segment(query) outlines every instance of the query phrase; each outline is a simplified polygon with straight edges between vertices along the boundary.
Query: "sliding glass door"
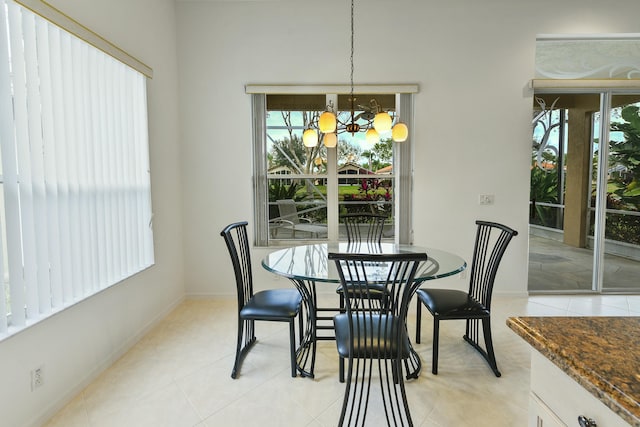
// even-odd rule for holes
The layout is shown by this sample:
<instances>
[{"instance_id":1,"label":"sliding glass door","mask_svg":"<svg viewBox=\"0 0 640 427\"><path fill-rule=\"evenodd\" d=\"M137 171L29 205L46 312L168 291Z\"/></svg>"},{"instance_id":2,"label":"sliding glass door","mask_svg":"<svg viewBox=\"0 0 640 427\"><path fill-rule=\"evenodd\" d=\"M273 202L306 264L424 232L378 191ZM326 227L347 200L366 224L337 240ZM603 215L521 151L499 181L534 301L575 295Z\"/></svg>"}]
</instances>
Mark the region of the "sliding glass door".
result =
<instances>
[{"instance_id":1,"label":"sliding glass door","mask_svg":"<svg viewBox=\"0 0 640 427\"><path fill-rule=\"evenodd\" d=\"M609 111L607 116L608 124L603 120L602 125L607 131L602 134L607 136L607 144L594 144L593 168L598 184L594 190L590 219L593 225L590 229L590 241L597 254L596 263L599 273L596 281L603 291L622 292L640 290L640 120L640 94L625 94L605 93L603 97L603 103ZM597 167L601 164L607 167Z\"/></svg>"},{"instance_id":2,"label":"sliding glass door","mask_svg":"<svg viewBox=\"0 0 640 427\"><path fill-rule=\"evenodd\" d=\"M574 90L565 92L536 93L533 117L533 144L531 170L529 292L637 292L640 288L640 211L640 94L606 91L578 93Z\"/></svg>"}]
</instances>

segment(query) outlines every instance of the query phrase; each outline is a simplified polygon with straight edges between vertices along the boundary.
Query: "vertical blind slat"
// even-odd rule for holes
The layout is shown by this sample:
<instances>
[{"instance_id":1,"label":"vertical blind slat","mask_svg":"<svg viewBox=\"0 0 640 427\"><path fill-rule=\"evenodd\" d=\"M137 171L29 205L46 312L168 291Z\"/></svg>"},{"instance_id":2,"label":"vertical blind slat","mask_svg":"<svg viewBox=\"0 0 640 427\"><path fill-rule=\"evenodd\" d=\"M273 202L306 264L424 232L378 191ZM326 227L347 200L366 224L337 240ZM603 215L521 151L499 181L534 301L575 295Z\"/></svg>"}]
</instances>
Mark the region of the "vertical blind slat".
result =
<instances>
[{"instance_id":1,"label":"vertical blind slat","mask_svg":"<svg viewBox=\"0 0 640 427\"><path fill-rule=\"evenodd\" d=\"M35 161L38 150L41 150L41 130L38 122L39 114L34 104L40 105L39 92L37 87L38 81L37 64L33 20L22 15L23 55L25 75L26 99L33 102L18 103L21 108L16 110L26 125L26 131L19 133L20 137L18 141L18 162L21 197L22 234L24 242L23 250L25 283L27 299L26 309L28 318L36 318L40 312L40 302L39 293L41 286L40 279L42 275L39 271L40 266L38 253L40 246L36 244L36 237L40 227L36 211L41 207L38 202L40 171L39 163Z\"/></svg>"},{"instance_id":2,"label":"vertical blind slat","mask_svg":"<svg viewBox=\"0 0 640 427\"><path fill-rule=\"evenodd\" d=\"M65 127L67 131L63 144L66 148L66 165L68 189L67 201L69 222L68 227L70 242L70 253L72 274L71 279L73 301L82 298L82 281L81 252L79 203L78 198L79 191L76 156L77 152L77 122L81 119L75 110L77 105L75 80L78 76L73 61L74 52L71 38L67 34L64 38L63 60L64 80L64 91L63 99L65 103Z\"/></svg>"},{"instance_id":3,"label":"vertical blind slat","mask_svg":"<svg viewBox=\"0 0 640 427\"><path fill-rule=\"evenodd\" d=\"M116 112L116 117L118 124L115 126L116 130L116 138L114 142L116 147L115 156L123 160L117 163L117 168L116 185L118 197L118 235L117 246L119 255L119 278L123 277L125 273L127 265L127 253L128 249L126 243L127 222L126 221L126 204L124 186L125 188L125 168L126 160L123 145L123 141L125 137L124 127L124 113L122 107L122 101L124 90L118 67L114 66L113 74L116 79L115 101L117 105Z\"/></svg>"},{"instance_id":4,"label":"vertical blind slat","mask_svg":"<svg viewBox=\"0 0 640 427\"><path fill-rule=\"evenodd\" d=\"M19 8L14 7L9 9L9 20L12 30L23 36L19 40L16 36L10 40L14 98L14 113L16 145L20 218L20 231L22 242L22 274L24 282L24 307L16 308L11 313L17 315L19 311L27 310L25 319L35 317L38 312L33 310L37 305L37 290L35 244L31 178L31 165L29 161L29 128L27 95L27 65L23 45L29 42L23 31L22 16Z\"/></svg>"},{"instance_id":5,"label":"vertical blind slat","mask_svg":"<svg viewBox=\"0 0 640 427\"><path fill-rule=\"evenodd\" d=\"M126 144L126 156L128 159L127 166L127 180L129 187L127 192L128 206L128 210L127 215L128 219L127 236L127 245L129 252L127 259L128 263L128 270L133 269L137 264L137 248L136 229L136 217L135 172L137 161L135 150L136 144ZM125 106L125 126L127 134L127 140L132 141L136 140L133 125L133 101L131 96L127 96L123 99ZM128 79L123 79L126 94L132 93L133 89L132 82Z\"/></svg>"},{"instance_id":6,"label":"vertical blind slat","mask_svg":"<svg viewBox=\"0 0 640 427\"><path fill-rule=\"evenodd\" d=\"M108 246L109 260L109 270L110 280L115 281L119 279L119 259L117 251L118 231L118 213L117 198L115 193L116 183L117 165L114 167L110 167L106 172L107 197L109 209L108 211L107 232L110 237ZM114 120L116 111L114 103L115 87L113 73L107 60L104 65L106 76L105 80L106 92L112 95L105 99L105 106L107 113L105 118L107 130L106 135L107 145L105 149L105 156L108 160L108 164L113 164L112 160L116 158L115 152L116 148L113 142L116 137Z\"/></svg>"},{"instance_id":7,"label":"vertical blind slat","mask_svg":"<svg viewBox=\"0 0 640 427\"><path fill-rule=\"evenodd\" d=\"M56 28L50 27L50 37L52 49L51 64L54 125L55 131L54 140L56 145L55 152L55 161L56 167L53 185L55 185L57 192L58 231L60 245L57 249L60 255L62 290L62 301L65 306L75 301L73 294L73 283L72 250L70 224L69 191L67 142L68 138L68 129L66 117L69 113L67 108L65 94L68 87L65 59L68 55L68 46L65 35Z\"/></svg>"},{"instance_id":8,"label":"vertical blind slat","mask_svg":"<svg viewBox=\"0 0 640 427\"><path fill-rule=\"evenodd\" d=\"M46 75L46 64L40 64L38 57L39 43L46 44L46 39L37 39L37 23L33 15L23 14L23 27L25 38L24 44L27 74L28 120L29 156L26 160L31 166L32 207L33 213L33 235L31 243L34 247L36 269L35 274L37 285L34 293L37 299L37 304L31 308L31 313L46 314L51 312L51 301L47 222L47 211L44 169L43 112L43 86L47 86Z\"/></svg>"},{"instance_id":9,"label":"vertical blind slat","mask_svg":"<svg viewBox=\"0 0 640 427\"><path fill-rule=\"evenodd\" d=\"M72 38L72 60L75 73L74 84L76 114L74 122L76 128L75 133L75 150L76 186L77 190L76 199L77 203L78 225L77 231L80 250L79 257L79 264L81 268L79 287L81 296L88 295L94 286L91 280L91 246L90 242L89 217L88 185L86 168L87 148L85 143L86 139L87 108L84 84L86 71L83 66L85 51L77 39Z\"/></svg>"},{"instance_id":10,"label":"vertical blind slat","mask_svg":"<svg viewBox=\"0 0 640 427\"><path fill-rule=\"evenodd\" d=\"M6 23L6 12L3 3L0 12L0 158L3 163L2 169L5 169L4 164L7 159L1 155L8 155L2 148L12 141L13 136L11 119L10 121L12 107L11 96L11 90L8 43ZM0 271L0 280L2 280L0 299L0 333L6 334L8 330L8 317L1 314L10 312L10 287L5 284L5 255L2 242L4 230L0 229ZM5 218L6 224L6 215L4 210L0 214L0 218ZM2 177L3 185L3 190L5 187L6 175ZM2 201L1 206L4 208L5 204L4 197L0 197Z\"/></svg>"},{"instance_id":11,"label":"vertical blind slat","mask_svg":"<svg viewBox=\"0 0 640 427\"><path fill-rule=\"evenodd\" d=\"M103 174L103 161L104 157L102 151L105 142L102 136L105 130L103 121L104 113L102 106L102 99L105 95L101 87L104 76L102 64L102 56L94 54L90 63L91 69L90 73L97 78L92 80L91 92L92 108L94 115L92 120L93 124L92 140L93 144L92 167L94 176L95 208L95 212L96 256L97 269L99 273L99 287L102 288L108 286L107 275L107 256L106 252L105 219L104 183Z\"/></svg>"},{"instance_id":12,"label":"vertical blind slat","mask_svg":"<svg viewBox=\"0 0 640 427\"><path fill-rule=\"evenodd\" d=\"M114 196L115 185L114 178L116 173L116 166L108 168L105 172L105 184L107 189L106 196L108 208L106 222L107 226L106 229L107 233L110 237L107 248L109 264L108 267L111 280L117 280L118 263L116 247L117 247L117 202ZM110 165L115 157L113 153L115 149L113 142L116 136L114 129L115 125L114 120L115 109L114 102L114 91L113 76L111 70L108 66L108 60L103 65L105 68L105 92L111 95L104 100L106 113L105 118L105 146L104 150L106 163Z\"/></svg>"},{"instance_id":13,"label":"vertical blind slat","mask_svg":"<svg viewBox=\"0 0 640 427\"><path fill-rule=\"evenodd\" d=\"M51 304L52 309L62 308L63 300L62 274L61 267L59 221L57 200L58 196L56 182L56 156L55 143L56 133L53 100L53 88L57 83L53 77L53 66L52 57L60 53L51 39L50 26L47 22L39 21L37 28L37 34L39 46L38 51L38 62L41 70L40 77L41 82L43 141L44 175L46 214L46 227L48 247L49 277L50 282Z\"/></svg>"}]
</instances>

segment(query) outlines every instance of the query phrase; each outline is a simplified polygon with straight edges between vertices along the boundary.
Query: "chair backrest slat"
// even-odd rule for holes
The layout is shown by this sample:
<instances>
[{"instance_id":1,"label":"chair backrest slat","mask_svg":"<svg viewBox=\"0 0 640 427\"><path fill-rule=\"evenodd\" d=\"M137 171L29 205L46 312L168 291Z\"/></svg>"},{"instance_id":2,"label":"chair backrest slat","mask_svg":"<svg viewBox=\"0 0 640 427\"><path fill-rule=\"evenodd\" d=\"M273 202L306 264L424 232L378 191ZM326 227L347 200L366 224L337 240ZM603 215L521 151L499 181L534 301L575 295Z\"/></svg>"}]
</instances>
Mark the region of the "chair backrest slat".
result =
<instances>
[{"instance_id":1,"label":"chair backrest slat","mask_svg":"<svg viewBox=\"0 0 640 427\"><path fill-rule=\"evenodd\" d=\"M341 216L343 222L347 233L347 241L350 243L357 242L380 243L382 238L384 226L386 220L386 216L372 213L355 213L351 214L345 214Z\"/></svg>"},{"instance_id":2,"label":"chair backrest slat","mask_svg":"<svg viewBox=\"0 0 640 427\"><path fill-rule=\"evenodd\" d=\"M477 230L471 267L469 294L488 309L490 309L491 297L497 271L502 258L511 239L518 234L516 231L504 225L493 222L476 220Z\"/></svg>"},{"instance_id":3,"label":"chair backrest slat","mask_svg":"<svg viewBox=\"0 0 640 427\"><path fill-rule=\"evenodd\" d=\"M253 295L253 282L250 249L247 232L247 222L245 221L231 224L224 228L220 234L224 239L230 255L234 271L237 289L238 303L239 307L243 307L246 303Z\"/></svg>"}]
</instances>

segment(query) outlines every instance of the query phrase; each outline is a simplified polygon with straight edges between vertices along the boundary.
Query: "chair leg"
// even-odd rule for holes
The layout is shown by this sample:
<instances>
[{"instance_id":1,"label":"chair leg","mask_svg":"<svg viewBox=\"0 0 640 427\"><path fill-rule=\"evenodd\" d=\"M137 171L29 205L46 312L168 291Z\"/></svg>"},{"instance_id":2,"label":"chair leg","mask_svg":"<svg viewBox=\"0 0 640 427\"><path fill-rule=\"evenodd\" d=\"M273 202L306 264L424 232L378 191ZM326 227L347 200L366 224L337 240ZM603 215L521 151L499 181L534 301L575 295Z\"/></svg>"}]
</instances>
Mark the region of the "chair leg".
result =
<instances>
[{"instance_id":1,"label":"chair leg","mask_svg":"<svg viewBox=\"0 0 640 427\"><path fill-rule=\"evenodd\" d=\"M362 426L369 425L371 420L375 424L391 426L399 426L412 427L413 425L402 374L402 360L399 355L391 359L373 359L367 358L359 359L347 358L347 365L345 383L345 391L340 418L337 426ZM386 419L386 425L383 419L377 420L367 416L368 408L375 403L376 406L384 408ZM376 395L380 391L380 400L370 401L372 391ZM377 384L373 386L372 381Z\"/></svg>"},{"instance_id":2,"label":"chair leg","mask_svg":"<svg viewBox=\"0 0 640 427\"><path fill-rule=\"evenodd\" d=\"M416 318L416 337L415 342L418 344L422 343L421 342L421 320L422 304L419 298L416 298L417 305Z\"/></svg>"},{"instance_id":3,"label":"chair leg","mask_svg":"<svg viewBox=\"0 0 640 427\"><path fill-rule=\"evenodd\" d=\"M296 360L295 347L295 318L291 318L289 322L290 342L290 353L291 373L292 377L296 378L297 374Z\"/></svg>"},{"instance_id":4,"label":"chair leg","mask_svg":"<svg viewBox=\"0 0 640 427\"><path fill-rule=\"evenodd\" d=\"M486 348L487 352L487 359L491 368L496 376L496 377L500 377L501 375L500 371L498 370L492 340L492 336L490 326L490 318L488 317L482 319L482 324L485 343Z\"/></svg>"},{"instance_id":5,"label":"chair leg","mask_svg":"<svg viewBox=\"0 0 640 427\"><path fill-rule=\"evenodd\" d=\"M237 342L235 359L234 364L231 375L231 379L236 379L239 366L241 350L242 346L242 340L244 325L244 321L241 319L239 319L237 329Z\"/></svg>"},{"instance_id":6,"label":"chair leg","mask_svg":"<svg viewBox=\"0 0 640 427\"><path fill-rule=\"evenodd\" d=\"M345 382L344 365L345 364L344 359L343 357L339 357L339 381L340 383L344 383Z\"/></svg>"},{"instance_id":7,"label":"chair leg","mask_svg":"<svg viewBox=\"0 0 640 427\"><path fill-rule=\"evenodd\" d=\"M439 336L439 319L434 316L434 322L432 350L432 373L437 376L438 362L438 358Z\"/></svg>"},{"instance_id":8,"label":"chair leg","mask_svg":"<svg viewBox=\"0 0 640 427\"><path fill-rule=\"evenodd\" d=\"M299 327L299 342L301 346L303 339L303 329L304 327L303 316L302 312L300 312L298 317L299 317L298 323Z\"/></svg>"},{"instance_id":9,"label":"chair leg","mask_svg":"<svg viewBox=\"0 0 640 427\"><path fill-rule=\"evenodd\" d=\"M236 353L234 364L231 375L231 379L236 379L243 359L250 349L256 340L254 333L253 320L246 320L238 318L238 325L237 332L238 330Z\"/></svg>"}]
</instances>

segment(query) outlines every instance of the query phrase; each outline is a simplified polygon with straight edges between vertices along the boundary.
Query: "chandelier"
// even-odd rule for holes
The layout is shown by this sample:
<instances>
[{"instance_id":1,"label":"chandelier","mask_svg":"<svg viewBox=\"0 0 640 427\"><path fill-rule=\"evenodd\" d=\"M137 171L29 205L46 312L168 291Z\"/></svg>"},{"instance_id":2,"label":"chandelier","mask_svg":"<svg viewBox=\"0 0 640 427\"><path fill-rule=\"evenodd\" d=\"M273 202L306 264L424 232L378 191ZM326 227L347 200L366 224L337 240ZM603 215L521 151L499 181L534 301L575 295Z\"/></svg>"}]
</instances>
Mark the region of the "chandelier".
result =
<instances>
[{"instance_id":1,"label":"chandelier","mask_svg":"<svg viewBox=\"0 0 640 427\"><path fill-rule=\"evenodd\" d=\"M369 105L370 114L355 114L354 78L354 0L351 0L351 25L350 78L350 113L348 122L344 122L339 119L331 102L322 114L315 116L303 134L303 144L307 147L316 147L319 140L319 134L321 134L325 146L331 148L337 146L337 134L346 132L351 133L353 137L357 132L364 132L366 140L370 145L379 142L381 134L390 132L394 142L404 142L408 136L408 127L398 120L393 125L393 119L389 113L383 110L375 99L370 100ZM365 119L366 123L362 124L356 123L360 119Z\"/></svg>"}]
</instances>

